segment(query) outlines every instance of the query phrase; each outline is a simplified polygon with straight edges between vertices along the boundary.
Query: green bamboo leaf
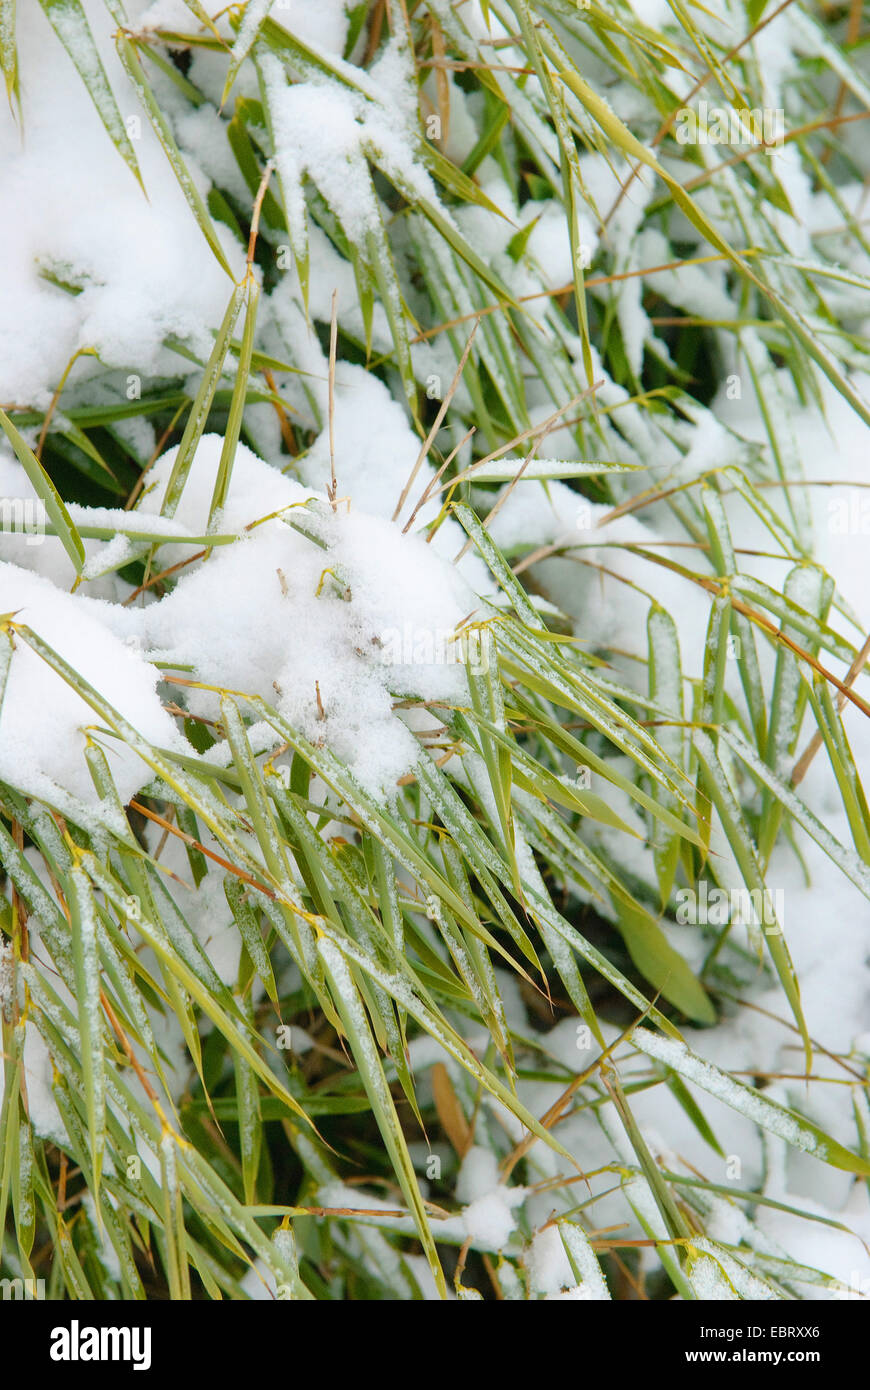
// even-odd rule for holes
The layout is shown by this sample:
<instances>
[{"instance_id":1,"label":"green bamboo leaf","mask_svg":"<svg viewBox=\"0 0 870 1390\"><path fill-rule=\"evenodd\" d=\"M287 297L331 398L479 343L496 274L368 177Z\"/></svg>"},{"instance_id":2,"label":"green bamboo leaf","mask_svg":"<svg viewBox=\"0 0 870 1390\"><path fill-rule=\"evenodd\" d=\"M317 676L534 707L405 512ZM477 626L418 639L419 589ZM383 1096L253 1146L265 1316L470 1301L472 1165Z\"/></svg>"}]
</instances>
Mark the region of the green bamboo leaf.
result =
<instances>
[{"instance_id":1,"label":"green bamboo leaf","mask_svg":"<svg viewBox=\"0 0 870 1390\"><path fill-rule=\"evenodd\" d=\"M798 659L788 647L781 643L777 646L768 734L760 750L777 775L784 778L790 772L808 700L810 673L803 680ZM800 565L790 570L783 586L783 597L790 602L798 597L813 619L826 620L834 590L833 581L815 567ZM759 836L759 861L767 864L781 826L784 807L767 787L763 796ZM817 655L821 643L812 636L803 636L793 623L782 622L783 635L805 646L810 655Z\"/></svg>"},{"instance_id":2,"label":"green bamboo leaf","mask_svg":"<svg viewBox=\"0 0 870 1390\"><path fill-rule=\"evenodd\" d=\"M8 678L14 653L14 649L11 635L8 629L0 627L0 720L2 722L3 702L7 686Z\"/></svg>"},{"instance_id":3,"label":"green bamboo leaf","mask_svg":"<svg viewBox=\"0 0 870 1390\"><path fill-rule=\"evenodd\" d=\"M504 855L512 862L515 883L518 887L518 873L513 851L511 803L512 750L508 744L489 735L490 724L504 732L505 720L501 686L498 675L495 642L491 631L484 630L470 635L478 640L476 659L466 663L466 675L475 713L481 716L478 726L484 760L489 776L489 782L496 799L500 833Z\"/></svg>"},{"instance_id":4,"label":"green bamboo leaf","mask_svg":"<svg viewBox=\"0 0 870 1390\"><path fill-rule=\"evenodd\" d=\"M100 971L97 944L97 915L91 884L81 868L74 866L70 875L72 928L82 1074L86 1100L88 1132L95 1197L98 1197L105 1147L105 1095L102 1011L100 1001Z\"/></svg>"},{"instance_id":5,"label":"green bamboo leaf","mask_svg":"<svg viewBox=\"0 0 870 1390\"><path fill-rule=\"evenodd\" d=\"M537 41L536 28L530 21L527 9L524 5L518 12L525 39L532 57L538 78L543 88L559 139L560 165L564 203L568 210L574 286L574 299L581 338L584 367L588 384L593 385L594 373L584 279L584 264L588 266L587 250L580 242L578 228L582 202L582 179L574 136L569 124L562 94L554 82L548 65L544 60Z\"/></svg>"},{"instance_id":6,"label":"green bamboo leaf","mask_svg":"<svg viewBox=\"0 0 870 1390\"><path fill-rule=\"evenodd\" d=\"M127 1299L145 1300L146 1294L135 1262L130 1227L104 1194L101 1201L100 1210L103 1226L109 1237L120 1267L121 1287Z\"/></svg>"},{"instance_id":7,"label":"green bamboo leaf","mask_svg":"<svg viewBox=\"0 0 870 1390\"><path fill-rule=\"evenodd\" d=\"M208 525L212 524L214 518L224 506L229 489L235 456L241 429L250 372L253 343L259 297L259 289L252 277L247 284L247 298L245 322L240 353L229 414L225 429L218 469L209 510Z\"/></svg>"},{"instance_id":8,"label":"green bamboo leaf","mask_svg":"<svg viewBox=\"0 0 870 1390\"><path fill-rule=\"evenodd\" d=\"M603 1078L639 1163L640 1168L649 1187L669 1235L674 1241L685 1239L690 1232L684 1216L676 1204L668 1185L662 1176L660 1168L653 1158L638 1126L627 1104L620 1084L614 1072L609 1068ZM640 1032L647 1032L651 1030L635 1029L632 1036ZM650 1034L657 1039L659 1035Z\"/></svg>"},{"instance_id":9,"label":"green bamboo leaf","mask_svg":"<svg viewBox=\"0 0 870 1390\"><path fill-rule=\"evenodd\" d=\"M189 173L173 136L167 119L160 107L144 75L136 45L122 29L116 36L116 44L119 57L164 150L184 196L203 233L206 240L220 266L230 278L234 278L205 203Z\"/></svg>"},{"instance_id":10,"label":"green bamboo leaf","mask_svg":"<svg viewBox=\"0 0 870 1390\"><path fill-rule=\"evenodd\" d=\"M235 40L230 53L230 62L219 106L223 107L234 84L239 70L257 39L262 26L272 6L272 0L247 0Z\"/></svg>"},{"instance_id":11,"label":"green bamboo leaf","mask_svg":"<svg viewBox=\"0 0 870 1390\"><path fill-rule=\"evenodd\" d=\"M456 477L455 482L473 478L474 484L513 482L522 468L522 481L546 481L556 479L582 479L605 475L641 471L637 465L609 460L562 460L539 458L521 461L507 458L482 464L475 464Z\"/></svg>"},{"instance_id":12,"label":"green bamboo leaf","mask_svg":"<svg viewBox=\"0 0 870 1390\"><path fill-rule=\"evenodd\" d=\"M411 414L414 419L418 419L417 386L411 356L405 305L386 231L382 224L378 231L370 231L366 233L364 260L371 268L391 329L399 371Z\"/></svg>"},{"instance_id":13,"label":"green bamboo leaf","mask_svg":"<svg viewBox=\"0 0 870 1390\"><path fill-rule=\"evenodd\" d=\"M644 976L665 997L696 1022L710 1024L716 1022L716 1012L704 988L680 953L672 947L662 931L645 911L619 897L614 902L618 924L634 963Z\"/></svg>"},{"instance_id":14,"label":"green bamboo leaf","mask_svg":"<svg viewBox=\"0 0 870 1390\"><path fill-rule=\"evenodd\" d=\"M507 307L518 309L520 307L499 276L481 258L444 212L429 200L418 195L413 200L415 205L432 226L434 230L453 250L456 254L484 284L486 284Z\"/></svg>"},{"instance_id":15,"label":"green bamboo leaf","mask_svg":"<svg viewBox=\"0 0 870 1390\"><path fill-rule=\"evenodd\" d=\"M166 489L160 515L167 517L173 517L181 498L199 441L203 433L223 371L233 331L247 291L246 285L236 285L233 291L204 374L192 406Z\"/></svg>"},{"instance_id":16,"label":"green bamboo leaf","mask_svg":"<svg viewBox=\"0 0 870 1390\"><path fill-rule=\"evenodd\" d=\"M677 1293L686 1301L694 1301L697 1297L694 1287L684 1272L677 1252L679 1247L675 1248L667 1237L667 1227L656 1204L655 1196L647 1179L639 1175L622 1184L622 1191L646 1237L656 1243L657 1254Z\"/></svg>"},{"instance_id":17,"label":"green bamboo leaf","mask_svg":"<svg viewBox=\"0 0 870 1390\"><path fill-rule=\"evenodd\" d=\"M248 128L249 123L254 126L262 125L267 116L262 107L248 98L237 96L234 103L233 115L226 127L228 141L253 199L258 193L263 177L263 167ZM261 212L262 221L272 229L281 230L285 225L284 215L273 192L268 187L263 196Z\"/></svg>"},{"instance_id":18,"label":"green bamboo leaf","mask_svg":"<svg viewBox=\"0 0 870 1390\"><path fill-rule=\"evenodd\" d=\"M510 107L506 104L493 102L487 96L487 111L490 113L488 123L472 149L463 162L462 170L469 178L473 176L480 164L497 146L505 126L510 118Z\"/></svg>"},{"instance_id":19,"label":"green bamboo leaf","mask_svg":"<svg viewBox=\"0 0 870 1390\"><path fill-rule=\"evenodd\" d=\"M73 1298L80 1301L94 1301L94 1294L81 1263L74 1244L69 1225L63 1218L59 1216L55 1246L56 1254L66 1287Z\"/></svg>"},{"instance_id":20,"label":"green bamboo leaf","mask_svg":"<svg viewBox=\"0 0 870 1390\"><path fill-rule=\"evenodd\" d=\"M39 0L45 14L67 51L84 83L111 140L144 190L144 186L136 155L97 49L81 0Z\"/></svg>"},{"instance_id":21,"label":"green bamboo leaf","mask_svg":"<svg viewBox=\"0 0 870 1390\"><path fill-rule=\"evenodd\" d=\"M674 1071L668 1073L666 1083L671 1093L698 1132L705 1141L718 1155L724 1159L726 1155L701 1109L681 1079Z\"/></svg>"},{"instance_id":22,"label":"green bamboo leaf","mask_svg":"<svg viewBox=\"0 0 870 1390\"><path fill-rule=\"evenodd\" d=\"M227 1008L231 1008L231 998L229 990L222 982L201 942L187 922L177 903L170 893L154 866L146 864L136 886L145 889L143 911L150 904L153 908L153 919L159 922L178 957L194 974L202 985Z\"/></svg>"},{"instance_id":23,"label":"green bamboo leaf","mask_svg":"<svg viewBox=\"0 0 870 1390\"><path fill-rule=\"evenodd\" d=\"M730 594L724 593L715 595L712 602L705 643L700 722L708 726L719 726L723 721L727 664L730 653L728 635L731 627L732 609Z\"/></svg>"},{"instance_id":24,"label":"green bamboo leaf","mask_svg":"<svg viewBox=\"0 0 870 1390\"><path fill-rule=\"evenodd\" d=\"M766 787L774 794L774 798L822 849L844 874L866 897L870 898L870 871L857 855L841 844L815 815L787 781L772 771L737 731L726 729L720 732L721 739L740 757L762 786Z\"/></svg>"},{"instance_id":25,"label":"green bamboo leaf","mask_svg":"<svg viewBox=\"0 0 870 1390\"><path fill-rule=\"evenodd\" d=\"M202 852L193 844L185 842L185 849L193 878L195 886L199 886L208 871L206 858ZM180 830L194 841L199 841L200 837L195 814L188 806L176 806L176 819Z\"/></svg>"},{"instance_id":26,"label":"green bamboo leaf","mask_svg":"<svg viewBox=\"0 0 870 1390\"><path fill-rule=\"evenodd\" d=\"M236 1088L236 1117L238 1121L244 1196L245 1203L251 1206L256 1200L256 1185L260 1164L263 1141L263 1132L259 1091L256 1074L244 1058L234 1052L233 1060ZM252 1032L254 1022L253 1009L248 998L247 1003L239 1001Z\"/></svg>"},{"instance_id":27,"label":"green bamboo leaf","mask_svg":"<svg viewBox=\"0 0 870 1390\"><path fill-rule=\"evenodd\" d=\"M18 73L16 35L16 0L0 0L0 66L4 75L7 97L11 103L13 95L18 96Z\"/></svg>"},{"instance_id":28,"label":"green bamboo leaf","mask_svg":"<svg viewBox=\"0 0 870 1390\"><path fill-rule=\"evenodd\" d=\"M271 18L266 18L260 28L260 34L265 43L295 72L304 78L317 77L337 82L357 93L371 98L375 97L375 87L363 71L343 61L334 59L327 53L312 48Z\"/></svg>"},{"instance_id":29,"label":"green bamboo leaf","mask_svg":"<svg viewBox=\"0 0 870 1390\"><path fill-rule=\"evenodd\" d=\"M610 1301L606 1279L586 1233L577 1225L565 1220L560 1220L557 1224L564 1248L578 1286L588 1298L603 1301Z\"/></svg>"},{"instance_id":30,"label":"green bamboo leaf","mask_svg":"<svg viewBox=\"0 0 870 1390\"><path fill-rule=\"evenodd\" d=\"M85 552L81 538L57 490L42 465L5 412L0 408L0 424L37 495L44 504L46 512L76 571L80 575L84 566Z\"/></svg>"},{"instance_id":31,"label":"green bamboo leaf","mask_svg":"<svg viewBox=\"0 0 870 1390\"><path fill-rule=\"evenodd\" d=\"M244 886L239 879L231 875L226 875L224 879L224 889L227 900L253 965L264 984L269 998L277 1005L278 999L277 989L271 962L260 929L255 910L248 897Z\"/></svg>"},{"instance_id":32,"label":"green bamboo leaf","mask_svg":"<svg viewBox=\"0 0 870 1390\"><path fill-rule=\"evenodd\" d=\"M437 181L452 195L462 201L473 203L506 220L505 215L498 207L473 181L464 170L458 167L430 141L421 141L419 152L423 162Z\"/></svg>"},{"instance_id":33,"label":"green bamboo leaf","mask_svg":"<svg viewBox=\"0 0 870 1390\"><path fill-rule=\"evenodd\" d=\"M865 1177L870 1176L870 1163L856 1154L851 1153L814 1123L772 1100L762 1092L746 1085L691 1052L685 1043L671 1038L665 1038L644 1027L636 1027L630 1039L644 1053L669 1067L685 1080L692 1082L791 1146L839 1169Z\"/></svg>"},{"instance_id":34,"label":"green bamboo leaf","mask_svg":"<svg viewBox=\"0 0 870 1390\"><path fill-rule=\"evenodd\" d=\"M53 950L57 950L58 941L71 940L67 923L56 901L47 890L24 852L16 845L4 823L0 819L0 859L7 874L32 913L38 916L43 924L44 931L51 933Z\"/></svg>"},{"instance_id":35,"label":"green bamboo leaf","mask_svg":"<svg viewBox=\"0 0 870 1390\"><path fill-rule=\"evenodd\" d=\"M826 623L793 599L790 593L798 591L798 583L793 586L787 581L782 595L763 582L750 576L738 575L730 586L734 594L775 615L789 628L793 639L815 651L821 648L830 652L840 660L851 663L857 653L852 644L843 638ZM807 567L803 566L796 570L798 574Z\"/></svg>"},{"instance_id":36,"label":"green bamboo leaf","mask_svg":"<svg viewBox=\"0 0 870 1390\"><path fill-rule=\"evenodd\" d=\"M15 1025L4 1016L0 1021L2 1028L4 1075L2 1103L0 1107L0 1216L4 1232L9 1195L19 1180L21 1156L18 1129L21 1112L20 1102L21 1086L24 1071L23 1054L25 1035L25 1025L21 1022Z\"/></svg>"},{"instance_id":37,"label":"green bamboo leaf","mask_svg":"<svg viewBox=\"0 0 870 1390\"><path fill-rule=\"evenodd\" d=\"M680 647L676 622L659 604L651 605L647 620L649 696L674 720L674 726L663 725L658 734L663 747L674 764L680 767L684 765L684 736L680 725L684 714ZM679 857L680 842L676 833L656 816L653 826L653 850L661 904L666 904L670 896ZM671 811L676 810L676 800L663 788L653 782L651 790L656 803Z\"/></svg>"},{"instance_id":38,"label":"green bamboo leaf","mask_svg":"<svg viewBox=\"0 0 870 1390\"><path fill-rule=\"evenodd\" d=\"M843 724L836 710L829 685L825 678L814 672L809 697L818 728L821 733L843 801L856 849L865 863L870 864L870 815L860 778Z\"/></svg>"},{"instance_id":39,"label":"green bamboo leaf","mask_svg":"<svg viewBox=\"0 0 870 1390\"><path fill-rule=\"evenodd\" d=\"M30 1123L20 1117L18 1127L18 1159L12 1171L12 1197L16 1235L21 1258L28 1261L32 1251L37 1227L37 1212L34 1197L33 1167L34 1161L32 1135Z\"/></svg>"},{"instance_id":40,"label":"green bamboo leaf","mask_svg":"<svg viewBox=\"0 0 870 1390\"><path fill-rule=\"evenodd\" d=\"M579 1016L603 1051L605 1044L600 1025L578 966L574 952L567 943L553 928L550 921L539 918L537 925L545 945L555 965L569 997L577 1010ZM517 853L522 855L524 866L524 882L531 882L552 913L555 911L543 878L538 868L522 823L516 819L514 829Z\"/></svg>"},{"instance_id":41,"label":"green bamboo leaf","mask_svg":"<svg viewBox=\"0 0 870 1390\"><path fill-rule=\"evenodd\" d=\"M767 721L763 687L752 625L745 615L731 611L731 639L723 632L719 637L726 649L726 658L734 653L758 745L763 749L767 735ZM711 559L718 576L726 581L737 574L737 564L728 523L721 497L711 486L705 484L701 490L701 499L708 531Z\"/></svg>"},{"instance_id":42,"label":"green bamboo leaf","mask_svg":"<svg viewBox=\"0 0 870 1390\"><path fill-rule=\"evenodd\" d=\"M424 1124L406 1054L406 1042L402 1023L397 1017L391 998L381 985L366 978L362 972L355 972L355 982L364 998L380 1047L388 1053L408 1102L422 1129ZM378 921L367 900L367 883L363 880L353 882L349 871L352 863L356 869L356 853L346 848L340 855L333 858L332 866L337 896L342 903L343 915L355 937L372 953L379 954ZM392 942L386 950L391 951Z\"/></svg>"},{"instance_id":43,"label":"green bamboo leaf","mask_svg":"<svg viewBox=\"0 0 870 1390\"><path fill-rule=\"evenodd\" d=\"M184 1224L181 1187L178 1175L179 1152L172 1134L168 1130L162 1135L159 1147L161 1185L163 1196L163 1225L162 1233L170 1295L173 1301L190 1300L189 1266L186 1256L186 1236Z\"/></svg>"},{"instance_id":44,"label":"green bamboo leaf","mask_svg":"<svg viewBox=\"0 0 870 1390\"><path fill-rule=\"evenodd\" d=\"M359 993L355 987L348 967L339 949L330 941L322 939L318 941L318 949L350 1046L398 1180L410 1209L437 1289L442 1298L446 1298L446 1283L404 1135L371 1033Z\"/></svg>"},{"instance_id":45,"label":"green bamboo leaf","mask_svg":"<svg viewBox=\"0 0 870 1390\"><path fill-rule=\"evenodd\" d=\"M704 793L715 807L747 888L759 904L767 904L770 900L753 841L742 812L726 773L718 757L713 740L705 731L696 729L694 739L695 752L700 768L700 784ZM812 1048L801 1003L799 982L779 923L775 920L764 928L764 939L804 1043L808 1073L812 1064Z\"/></svg>"}]
</instances>

